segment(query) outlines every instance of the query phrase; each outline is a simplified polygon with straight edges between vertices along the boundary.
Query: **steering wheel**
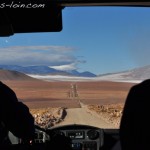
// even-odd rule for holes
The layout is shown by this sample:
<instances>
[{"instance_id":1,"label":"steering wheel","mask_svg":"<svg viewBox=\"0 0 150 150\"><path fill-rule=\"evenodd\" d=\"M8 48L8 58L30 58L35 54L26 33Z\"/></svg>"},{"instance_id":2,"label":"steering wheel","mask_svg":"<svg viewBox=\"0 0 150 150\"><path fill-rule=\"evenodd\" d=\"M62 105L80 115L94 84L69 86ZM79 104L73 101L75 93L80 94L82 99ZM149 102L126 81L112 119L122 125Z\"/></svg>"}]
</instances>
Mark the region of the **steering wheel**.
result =
<instances>
[{"instance_id":1,"label":"steering wheel","mask_svg":"<svg viewBox=\"0 0 150 150\"><path fill-rule=\"evenodd\" d=\"M71 139L60 133L54 129L44 129L36 125L35 124L35 129L36 129L43 132L48 135L50 136L48 137L50 137L48 142L47 145L49 148L55 148L55 150L59 150L63 148L63 149L68 150L72 150L71 145Z\"/></svg>"}]
</instances>

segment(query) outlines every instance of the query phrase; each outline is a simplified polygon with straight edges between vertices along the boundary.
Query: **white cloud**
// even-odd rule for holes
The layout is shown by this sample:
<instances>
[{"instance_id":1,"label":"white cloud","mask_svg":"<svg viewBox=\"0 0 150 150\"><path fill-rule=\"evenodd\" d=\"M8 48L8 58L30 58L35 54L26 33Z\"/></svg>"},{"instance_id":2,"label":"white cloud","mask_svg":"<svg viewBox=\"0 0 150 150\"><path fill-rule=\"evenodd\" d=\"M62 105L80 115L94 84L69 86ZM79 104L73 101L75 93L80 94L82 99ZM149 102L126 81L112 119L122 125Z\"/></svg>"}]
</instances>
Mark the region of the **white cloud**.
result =
<instances>
[{"instance_id":1,"label":"white cloud","mask_svg":"<svg viewBox=\"0 0 150 150\"><path fill-rule=\"evenodd\" d=\"M6 47L0 48L0 51L23 51L30 50L31 51L36 50L40 50L44 51L45 49L45 51L54 52L59 52L63 53L73 51L74 49L75 48L64 46L55 46L51 45L53 46L18 46Z\"/></svg>"},{"instance_id":2,"label":"white cloud","mask_svg":"<svg viewBox=\"0 0 150 150\"><path fill-rule=\"evenodd\" d=\"M52 68L63 71L76 70L77 68L77 63L72 63L70 64L65 65L53 66L49 66Z\"/></svg>"},{"instance_id":3,"label":"white cloud","mask_svg":"<svg viewBox=\"0 0 150 150\"><path fill-rule=\"evenodd\" d=\"M27 65L46 65L50 66L61 65L69 64L73 63L77 61L77 59L72 53L74 50L74 48L65 46L15 46L11 47L6 47L0 48L0 64L8 64L17 65L17 64L26 66Z\"/></svg>"}]
</instances>

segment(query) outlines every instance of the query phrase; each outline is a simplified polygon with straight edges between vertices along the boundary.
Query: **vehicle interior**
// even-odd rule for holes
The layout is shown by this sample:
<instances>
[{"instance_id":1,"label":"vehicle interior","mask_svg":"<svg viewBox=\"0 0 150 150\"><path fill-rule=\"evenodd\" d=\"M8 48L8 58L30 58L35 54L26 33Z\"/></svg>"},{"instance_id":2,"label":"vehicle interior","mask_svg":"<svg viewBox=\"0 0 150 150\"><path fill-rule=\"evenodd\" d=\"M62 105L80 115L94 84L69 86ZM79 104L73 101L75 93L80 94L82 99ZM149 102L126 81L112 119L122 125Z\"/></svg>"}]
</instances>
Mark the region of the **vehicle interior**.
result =
<instances>
[{"instance_id":1,"label":"vehicle interior","mask_svg":"<svg viewBox=\"0 0 150 150\"><path fill-rule=\"evenodd\" d=\"M150 34L149 25L150 9L149 11L150 2L146 1L132 1L126 0L124 1L96 0L14 0L8 0L0 3L0 80L14 90L19 100L27 105L35 119L35 139L30 143L26 143L9 132L9 137L12 143L7 149L32 149L37 150L60 149L64 149L62 144L65 140L60 141L56 137L54 145L48 144L57 136L63 136L71 140L70 147L74 150L121 150L119 143L119 128L122 112L127 95L132 86L149 78L150 65L148 51Z\"/></svg>"}]
</instances>

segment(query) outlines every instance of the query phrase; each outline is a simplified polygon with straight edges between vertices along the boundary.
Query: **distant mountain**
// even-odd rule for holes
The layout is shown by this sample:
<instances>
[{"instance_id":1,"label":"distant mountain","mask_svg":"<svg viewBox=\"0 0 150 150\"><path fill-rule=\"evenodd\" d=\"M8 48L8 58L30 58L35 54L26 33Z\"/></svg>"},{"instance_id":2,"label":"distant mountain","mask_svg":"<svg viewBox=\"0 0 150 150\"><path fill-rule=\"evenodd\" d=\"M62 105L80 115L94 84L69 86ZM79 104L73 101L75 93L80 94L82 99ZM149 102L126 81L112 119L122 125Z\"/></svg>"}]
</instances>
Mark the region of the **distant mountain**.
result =
<instances>
[{"instance_id":1,"label":"distant mountain","mask_svg":"<svg viewBox=\"0 0 150 150\"><path fill-rule=\"evenodd\" d=\"M131 78L138 79L149 79L150 77L150 65L146 66L140 68L136 68L132 70L128 71L128 74L125 74L124 77L129 78L130 75Z\"/></svg>"},{"instance_id":2,"label":"distant mountain","mask_svg":"<svg viewBox=\"0 0 150 150\"><path fill-rule=\"evenodd\" d=\"M4 70L0 70L0 81L9 80L37 80L29 76L19 72L15 71Z\"/></svg>"},{"instance_id":3,"label":"distant mountain","mask_svg":"<svg viewBox=\"0 0 150 150\"><path fill-rule=\"evenodd\" d=\"M98 76L92 73L87 71L85 72L78 72L77 70L63 71L57 70L53 68L51 68L47 66L26 66L26 67L14 65L0 65L0 70L5 70L16 71L25 74L42 75L61 75L70 76L87 77L96 77L100 79L109 80L107 79L120 80L142 80L149 79L150 77L150 65L133 69L121 72L110 73L98 75Z\"/></svg>"},{"instance_id":4,"label":"distant mountain","mask_svg":"<svg viewBox=\"0 0 150 150\"><path fill-rule=\"evenodd\" d=\"M103 75L99 75L98 77L102 79L109 80L107 79L118 80L141 80L150 79L150 65L142 67L141 67L125 71L116 73L111 73Z\"/></svg>"},{"instance_id":5,"label":"distant mountain","mask_svg":"<svg viewBox=\"0 0 150 150\"><path fill-rule=\"evenodd\" d=\"M14 65L0 65L0 69L10 70L12 71L16 71L26 74L41 75L62 75L73 76L88 77L96 77L96 75L92 73L87 71L88 72L83 72L81 73L75 70L69 71L63 71L57 70L53 68L51 68L47 66L26 66L26 67Z\"/></svg>"},{"instance_id":6,"label":"distant mountain","mask_svg":"<svg viewBox=\"0 0 150 150\"><path fill-rule=\"evenodd\" d=\"M14 65L0 65L0 69L4 69L9 70L21 72L27 74L42 74L57 73L62 73L62 71L59 71L55 69L51 68L47 66L26 66L26 67Z\"/></svg>"},{"instance_id":7,"label":"distant mountain","mask_svg":"<svg viewBox=\"0 0 150 150\"><path fill-rule=\"evenodd\" d=\"M96 77L96 75L90 72L86 71L79 74L81 75L78 76L91 77Z\"/></svg>"},{"instance_id":8,"label":"distant mountain","mask_svg":"<svg viewBox=\"0 0 150 150\"><path fill-rule=\"evenodd\" d=\"M83 72L81 72L81 73L75 70L69 70L71 71L66 71L69 73L76 76L83 77L95 77L98 76L92 73L87 71Z\"/></svg>"},{"instance_id":9,"label":"distant mountain","mask_svg":"<svg viewBox=\"0 0 150 150\"><path fill-rule=\"evenodd\" d=\"M74 70L67 70L69 71L65 71L68 72L70 74L77 76L79 76L80 73L78 71Z\"/></svg>"},{"instance_id":10,"label":"distant mountain","mask_svg":"<svg viewBox=\"0 0 150 150\"><path fill-rule=\"evenodd\" d=\"M96 75L92 73L87 71L81 73L75 70L67 71L61 71L51 68L47 66L29 66L25 67L14 65L0 65L0 80L33 80L33 78L27 75L41 75L39 76L48 75L58 75L74 77L94 77L90 79L98 80L102 80L117 81L137 81L141 81L146 79L150 79L150 65L133 69L121 72L119 72L103 74L96 76Z\"/></svg>"}]
</instances>

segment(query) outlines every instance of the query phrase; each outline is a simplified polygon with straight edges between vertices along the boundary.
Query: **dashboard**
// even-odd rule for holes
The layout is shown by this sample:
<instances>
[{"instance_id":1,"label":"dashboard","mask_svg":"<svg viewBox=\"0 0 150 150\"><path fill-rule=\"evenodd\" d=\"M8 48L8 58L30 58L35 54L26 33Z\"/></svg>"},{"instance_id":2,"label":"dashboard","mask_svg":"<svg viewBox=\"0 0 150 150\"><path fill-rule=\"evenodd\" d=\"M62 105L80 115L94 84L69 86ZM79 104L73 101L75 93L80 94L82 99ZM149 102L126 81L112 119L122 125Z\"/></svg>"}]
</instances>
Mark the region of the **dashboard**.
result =
<instances>
[{"instance_id":1,"label":"dashboard","mask_svg":"<svg viewBox=\"0 0 150 150\"><path fill-rule=\"evenodd\" d=\"M65 139L69 139L71 140L67 142L69 143L72 150L104 150L112 149L112 147L116 144L119 139L119 129L103 129L91 126L86 125L82 125L75 124L71 125L70 125L55 127L48 129L45 131L39 128L36 128L34 143L38 144L43 143L49 143L49 141L53 141L53 139L55 139L53 145L51 146L56 148L54 149L60 149L64 143L65 142L68 140Z\"/></svg>"},{"instance_id":2,"label":"dashboard","mask_svg":"<svg viewBox=\"0 0 150 150\"><path fill-rule=\"evenodd\" d=\"M7 147L8 150L36 150L48 150L52 149L59 150L120 150L120 146L116 146L119 140L119 129L104 129L86 125L75 124L71 124L69 125L53 127L49 129L45 129L38 127L40 126L35 126L36 130L35 131L35 137L32 143L24 143L19 139L15 137L11 134L10 137L12 144L10 147Z\"/></svg>"}]
</instances>

